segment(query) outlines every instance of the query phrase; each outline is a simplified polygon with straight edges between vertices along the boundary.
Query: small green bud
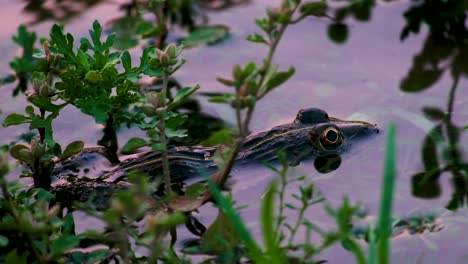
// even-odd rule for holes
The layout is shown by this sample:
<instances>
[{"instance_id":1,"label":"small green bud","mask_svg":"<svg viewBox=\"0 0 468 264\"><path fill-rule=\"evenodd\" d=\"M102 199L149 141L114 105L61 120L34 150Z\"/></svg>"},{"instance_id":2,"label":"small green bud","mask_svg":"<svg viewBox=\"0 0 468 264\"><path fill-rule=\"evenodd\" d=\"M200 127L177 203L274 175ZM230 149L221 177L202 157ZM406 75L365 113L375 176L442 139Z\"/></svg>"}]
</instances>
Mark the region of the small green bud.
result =
<instances>
[{"instance_id":1,"label":"small green bud","mask_svg":"<svg viewBox=\"0 0 468 264\"><path fill-rule=\"evenodd\" d=\"M49 52L49 47L50 45L48 41L44 41L43 43L43 47L46 58L49 59L50 51Z\"/></svg>"},{"instance_id":2,"label":"small green bud","mask_svg":"<svg viewBox=\"0 0 468 264\"><path fill-rule=\"evenodd\" d=\"M57 216L59 212L60 208L60 206L58 205L54 205L53 207L49 209L47 215L48 219L51 219Z\"/></svg>"},{"instance_id":3,"label":"small green bud","mask_svg":"<svg viewBox=\"0 0 468 264\"><path fill-rule=\"evenodd\" d=\"M35 91L28 91L24 94L27 96L27 100L31 103L34 98L38 98L39 96L39 94Z\"/></svg>"},{"instance_id":4,"label":"small green bud","mask_svg":"<svg viewBox=\"0 0 468 264\"><path fill-rule=\"evenodd\" d=\"M314 186L315 185L312 184L308 185L304 188L303 188L301 192L303 193L305 199L310 200L313 196L314 190Z\"/></svg>"},{"instance_id":5,"label":"small green bud","mask_svg":"<svg viewBox=\"0 0 468 264\"><path fill-rule=\"evenodd\" d=\"M120 215L124 213L126 208L125 209L125 205L120 201L116 199L113 199L111 202L111 207L113 210L115 212Z\"/></svg>"},{"instance_id":6,"label":"small green bud","mask_svg":"<svg viewBox=\"0 0 468 264\"><path fill-rule=\"evenodd\" d=\"M239 78L242 72L242 70L239 64L237 64L233 66L232 75L235 79Z\"/></svg>"},{"instance_id":7,"label":"small green bud","mask_svg":"<svg viewBox=\"0 0 468 264\"><path fill-rule=\"evenodd\" d=\"M30 149L33 149L37 147L37 141L34 139L32 139L30 143Z\"/></svg>"},{"instance_id":8,"label":"small green bud","mask_svg":"<svg viewBox=\"0 0 468 264\"><path fill-rule=\"evenodd\" d=\"M9 166L7 157L4 153L0 152L0 177L2 177L6 175L9 171Z\"/></svg>"},{"instance_id":9,"label":"small green bud","mask_svg":"<svg viewBox=\"0 0 468 264\"><path fill-rule=\"evenodd\" d=\"M177 64L178 62L178 60L176 59L170 59L168 64L171 66L173 66Z\"/></svg>"},{"instance_id":10,"label":"small green bud","mask_svg":"<svg viewBox=\"0 0 468 264\"><path fill-rule=\"evenodd\" d=\"M280 16L280 12L279 8L267 8L266 11L268 18L272 21L276 21L276 19Z\"/></svg>"},{"instance_id":11,"label":"small green bud","mask_svg":"<svg viewBox=\"0 0 468 264\"><path fill-rule=\"evenodd\" d=\"M148 93L147 94L147 98L148 102L156 108L160 107L159 106L159 96L158 92L153 91Z\"/></svg>"},{"instance_id":12,"label":"small green bud","mask_svg":"<svg viewBox=\"0 0 468 264\"><path fill-rule=\"evenodd\" d=\"M254 107L256 103L256 98L254 96L250 95L246 97L245 101L247 106L252 107Z\"/></svg>"},{"instance_id":13,"label":"small green bud","mask_svg":"<svg viewBox=\"0 0 468 264\"><path fill-rule=\"evenodd\" d=\"M240 88L239 90L239 94L241 98L243 98L247 96L248 94L249 96L249 87L248 83L244 83Z\"/></svg>"},{"instance_id":14,"label":"small green bud","mask_svg":"<svg viewBox=\"0 0 468 264\"><path fill-rule=\"evenodd\" d=\"M169 56L165 53L161 53L159 57L161 64L161 65L166 66L169 64Z\"/></svg>"},{"instance_id":15,"label":"small green bud","mask_svg":"<svg viewBox=\"0 0 468 264\"><path fill-rule=\"evenodd\" d=\"M157 113L154 107L150 106L142 106L141 111L142 109L142 111L145 115L150 117L158 115L157 114Z\"/></svg>"},{"instance_id":16,"label":"small green bud","mask_svg":"<svg viewBox=\"0 0 468 264\"><path fill-rule=\"evenodd\" d=\"M170 58L176 58L177 56L177 50L176 46L172 43L170 44L166 47L165 52Z\"/></svg>"},{"instance_id":17,"label":"small green bud","mask_svg":"<svg viewBox=\"0 0 468 264\"><path fill-rule=\"evenodd\" d=\"M100 82L101 80L101 76L100 72L92 70L93 71L88 71L85 76L85 80L90 83L92 84L96 84Z\"/></svg>"},{"instance_id":18,"label":"small green bud","mask_svg":"<svg viewBox=\"0 0 468 264\"><path fill-rule=\"evenodd\" d=\"M230 103L233 108L237 108L239 107L241 109L245 108L246 104L245 100L243 99L239 100L232 100L231 103Z\"/></svg>"},{"instance_id":19,"label":"small green bud","mask_svg":"<svg viewBox=\"0 0 468 264\"><path fill-rule=\"evenodd\" d=\"M44 97L48 97L49 95L49 86L45 83L40 87L39 92L39 96Z\"/></svg>"},{"instance_id":20,"label":"small green bud","mask_svg":"<svg viewBox=\"0 0 468 264\"><path fill-rule=\"evenodd\" d=\"M43 81L40 81L42 80L35 78L37 79L33 79L32 82L33 89L35 93L39 94L41 86L43 85Z\"/></svg>"},{"instance_id":21,"label":"small green bud","mask_svg":"<svg viewBox=\"0 0 468 264\"><path fill-rule=\"evenodd\" d=\"M165 52L157 48L155 48L155 51L158 58L162 55L160 54L163 54Z\"/></svg>"},{"instance_id":22,"label":"small green bud","mask_svg":"<svg viewBox=\"0 0 468 264\"><path fill-rule=\"evenodd\" d=\"M233 86L234 82L234 81L223 77L217 76L217 81L227 86Z\"/></svg>"},{"instance_id":23,"label":"small green bud","mask_svg":"<svg viewBox=\"0 0 468 264\"><path fill-rule=\"evenodd\" d=\"M146 216L146 230L150 230L151 231L156 230L156 229L158 225L158 216L156 215Z\"/></svg>"},{"instance_id":24,"label":"small green bud","mask_svg":"<svg viewBox=\"0 0 468 264\"><path fill-rule=\"evenodd\" d=\"M45 153L45 145L38 143L34 140L32 141L31 142L31 151L34 157L39 159L43 157Z\"/></svg>"}]
</instances>

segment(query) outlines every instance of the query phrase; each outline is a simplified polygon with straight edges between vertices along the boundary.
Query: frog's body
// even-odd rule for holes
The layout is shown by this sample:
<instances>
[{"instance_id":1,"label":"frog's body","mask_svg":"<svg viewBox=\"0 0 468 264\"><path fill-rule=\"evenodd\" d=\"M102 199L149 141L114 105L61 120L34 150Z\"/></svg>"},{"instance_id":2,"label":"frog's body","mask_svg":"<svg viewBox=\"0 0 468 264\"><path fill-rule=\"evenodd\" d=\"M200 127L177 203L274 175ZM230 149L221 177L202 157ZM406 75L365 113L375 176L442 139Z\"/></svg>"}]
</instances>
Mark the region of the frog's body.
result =
<instances>
[{"instance_id":1,"label":"frog's body","mask_svg":"<svg viewBox=\"0 0 468 264\"><path fill-rule=\"evenodd\" d=\"M341 153L350 146L351 142L358 138L378 133L376 125L360 121L346 121L331 117L324 111L316 108L310 108L299 111L295 120L291 123L275 127L268 131L249 136L244 143L237 158L239 163L244 163L254 161L271 161L277 158L277 152L281 150L285 153L287 159L291 165L296 165L306 158ZM174 147L169 150L169 160L172 167L180 173L194 175L201 168L207 169L216 168L212 158L217 147L206 147L194 146L192 147ZM137 170L152 174L159 173L162 165L160 153L152 151L125 162L116 169L104 175L105 179L132 170Z\"/></svg>"},{"instance_id":2,"label":"frog's body","mask_svg":"<svg viewBox=\"0 0 468 264\"><path fill-rule=\"evenodd\" d=\"M275 127L268 131L248 136L245 141L238 155L237 163L243 163L255 161L271 161L277 158L278 151L282 150L285 154L287 161L292 165L296 165L306 158L340 154L359 138L366 137L378 133L378 129L376 125L360 121L346 121L331 117L324 111L316 108L301 109L293 122ZM187 178L199 174L201 169L209 172L217 168L213 160L216 147L208 147L192 146L190 147L174 147L169 149L168 153L171 171L171 176L174 180ZM161 156L159 152L150 151L132 159L127 160L114 169L101 175L101 179L107 180L106 187L109 180L116 181L128 172L134 170L146 173L151 176L159 175L162 167Z\"/></svg>"}]
</instances>

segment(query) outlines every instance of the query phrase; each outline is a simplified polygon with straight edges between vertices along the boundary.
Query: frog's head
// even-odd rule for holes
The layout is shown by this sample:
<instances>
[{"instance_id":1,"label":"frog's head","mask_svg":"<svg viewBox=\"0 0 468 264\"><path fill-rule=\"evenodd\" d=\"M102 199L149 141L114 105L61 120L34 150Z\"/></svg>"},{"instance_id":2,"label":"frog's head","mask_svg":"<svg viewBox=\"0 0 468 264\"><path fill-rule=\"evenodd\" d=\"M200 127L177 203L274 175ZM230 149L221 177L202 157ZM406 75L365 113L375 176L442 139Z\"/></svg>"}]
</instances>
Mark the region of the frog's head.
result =
<instances>
[{"instance_id":1,"label":"frog's head","mask_svg":"<svg viewBox=\"0 0 468 264\"><path fill-rule=\"evenodd\" d=\"M362 121L349 121L331 117L323 110L315 108L308 108L299 111L294 122L299 125L304 125L311 128L307 130L308 142L314 146L320 155L327 155L331 153L339 153L342 148L351 144L356 141L373 135L379 133L379 130L376 125Z\"/></svg>"}]
</instances>

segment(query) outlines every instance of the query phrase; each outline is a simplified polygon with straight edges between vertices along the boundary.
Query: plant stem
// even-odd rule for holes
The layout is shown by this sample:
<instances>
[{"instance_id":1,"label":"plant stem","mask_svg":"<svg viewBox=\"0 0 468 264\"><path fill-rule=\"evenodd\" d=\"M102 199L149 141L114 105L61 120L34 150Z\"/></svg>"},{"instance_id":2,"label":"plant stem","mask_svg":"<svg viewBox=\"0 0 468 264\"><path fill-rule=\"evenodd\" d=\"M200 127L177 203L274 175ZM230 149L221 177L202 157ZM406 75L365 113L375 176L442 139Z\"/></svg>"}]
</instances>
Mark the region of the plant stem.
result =
<instances>
[{"instance_id":1,"label":"plant stem","mask_svg":"<svg viewBox=\"0 0 468 264\"><path fill-rule=\"evenodd\" d=\"M167 90L168 82L168 73L165 73L163 77L163 81L161 95L160 94L161 105L159 113L159 122L158 127L160 134L160 143L162 144L163 148L161 151L162 164L163 168L163 174L166 194L169 194L171 191L171 181L170 176L168 156L167 149L167 141L165 133L165 129L166 99Z\"/></svg>"},{"instance_id":2,"label":"plant stem","mask_svg":"<svg viewBox=\"0 0 468 264\"><path fill-rule=\"evenodd\" d=\"M458 85L459 77L460 76L455 76L454 79L452 86L450 90L448 103L447 108L446 127L446 131L449 142L450 149L450 153L452 157L455 166L459 165L460 163L459 156L456 149L457 141L457 128L453 125L452 121L453 105L454 105L455 93Z\"/></svg>"},{"instance_id":3,"label":"plant stem","mask_svg":"<svg viewBox=\"0 0 468 264\"><path fill-rule=\"evenodd\" d=\"M295 224L291 231L288 242L288 247L292 247L294 245L292 245L295 235L297 232L299 227L302 222L304 216L305 210L306 210L308 206L307 202L304 202L300 210Z\"/></svg>"},{"instance_id":4,"label":"plant stem","mask_svg":"<svg viewBox=\"0 0 468 264\"><path fill-rule=\"evenodd\" d=\"M168 33L166 17L165 13L167 12L167 4L168 3L164 2L155 7L155 9L154 13L158 22L157 22L160 29L160 34L158 37L157 43L157 48L162 49L164 46L166 38Z\"/></svg>"},{"instance_id":5,"label":"plant stem","mask_svg":"<svg viewBox=\"0 0 468 264\"><path fill-rule=\"evenodd\" d=\"M44 144L45 136L45 132L46 132L44 127L39 127L38 130L40 138L40 143L43 144ZM40 109L41 119L44 120L45 118L45 111L44 109Z\"/></svg>"},{"instance_id":6,"label":"plant stem","mask_svg":"<svg viewBox=\"0 0 468 264\"><path fill-rule=\"evenodd\" d=\"M226 164L222 171L214 174L210 178L222 186L225 183L237 157L238 153L242 148L243 143L249 132L249 126L253 113L255 109L255 105L247 106L247 112L246 112L244 121L243 123L241 119L240 108L236 106L236 116L238 124L239 132L238 138L236 140L232 149L231 155L230 155ZM264 86L265 78L271 66L272 61L278 45L288 24L282 24L279 29L277 35L274 39L271 35L269 36L271 45L266 59L264 63L262 72L258 86L260 88ZM257 95L257 100L261 99L267 92L263 92ZM296 11L298 4L294 9L292 13ZM236 94L237 98L238 96L239 90Z\"/></svg>"},{"instance_id":7,"label":"plant stem","mask_svg":"<svg viewBox=\"0 0 468 264\"><path fill-rule=\"evenodd\" d=\"M280 172L281 186L279 193L279 210L276 224L277 230L281 230L280 229L285 217L284 218L283 212L284 214L284 196L287 184L288 184L287 178L286 177L287 167L283 167L282 171ZM277 238L281 239L281 235Z\"/></svg>"}]
</instances>

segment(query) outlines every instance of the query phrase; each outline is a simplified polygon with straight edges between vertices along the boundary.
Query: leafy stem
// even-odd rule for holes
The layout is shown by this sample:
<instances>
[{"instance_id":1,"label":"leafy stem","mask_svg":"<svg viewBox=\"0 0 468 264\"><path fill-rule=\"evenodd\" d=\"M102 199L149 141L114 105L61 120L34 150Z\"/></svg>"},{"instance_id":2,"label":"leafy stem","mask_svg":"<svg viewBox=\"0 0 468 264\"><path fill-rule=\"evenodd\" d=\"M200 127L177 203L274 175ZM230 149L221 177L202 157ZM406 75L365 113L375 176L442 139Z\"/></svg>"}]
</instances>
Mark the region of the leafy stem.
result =
<instances>
[{"instance_id":1,"label":"leafy stem","mask_svg":"<svg viewBox=\"0 0 468 264\"><path fill-rule=\"evenodd\" d=\"M235 65L233 73L234 78L239 80L232 81L226 80L222 82L231 86L236 85L236 92L235 96L236 100L235 108L236 114L236 119L239 131L224 168L218 173L212 175L211 179L222 186L225 182L230 172L245 139L249 133L249 127L255 108L256 101L262 98L275 87L288 79L292 75L293 71L282 80L278 80L275 85L271 85L272 87L268 89L267 85L271 80L272 62L274 55L286 29L290 23L292 17L300 4L300 0L292 4L287 1L283 1L282 6L286 6L293 5L290 9L288 7L285 14L287 17L286 21L281 21L277 18L269 17L265 19L266 25L263 26L257 23L267 34L269 41L264 40L263 43L267 43L269 48L267 56L261 68L250 73L250 77L244 78L240 77L239 67ZM253 102L247 102L246 111L242 120L242 107L240 102L249 96L253 96ZM251 92L249 85L256 80L255 76L259 80L254 84L256 87L255 92ZM251 94L246 97L247 93ZM235 85L236 81L239 82ZM244 71L248 71L246 68ZM278 74L274 72L272 74Z\"/></svg>"},{"instance_id":2,"label":"leafy stem","mask_svg":"<svg viewBox=\"0 0 468 264\"><path fill-rule=\"evenodd\" d=\"M301 208L300 208L298 216L294 225L290 230L290 235L288 241L288 246L292 246L294 238L299 228L302 223L304 216L304 214L306 210L310 205L307 201L303 201L302 204Z\"/></svg>"},{"instance_id":3,"label":"leafy stem","mask_svg":"<svg viewBox=\"0 0 468 264\"><path fill-rule=\"evenodd\" d=\"M0 188L1 188L4 199L7 201L10 208L10 212L15 221L18 225L19 226L25 226L22 224L24 224L21 217L19 216L15 206L16 206L12 199L12 198L8 189L7 183L5 179L0 179ZM34 255L39 262L40 263L47 263L47 262L37 250L34 245L34 240L31 235L27 230L23 230L26 232L24 232L26 236L27 242L31 249Z\"/></svg>"},{"instance_id":4,"label":"leafy stem","mask_svg":"<svg viewBox=\"0 0 468 264\"><path fill-rule=\"evenodd\" d=\"M166 192L168 195L171 191L171 182L170 178L169 165L167 149L167 142L165 132L165 118L166 110L165 112L166 104L166 98L169 74L165 72L162 78L163 83L162 86L162 90L160 94L160 98L161 107L159 113L159 124L158 122L160 137L160 142L163 146L161 152L162 158L163 174Z\"/></svg>"}]
</instances>

